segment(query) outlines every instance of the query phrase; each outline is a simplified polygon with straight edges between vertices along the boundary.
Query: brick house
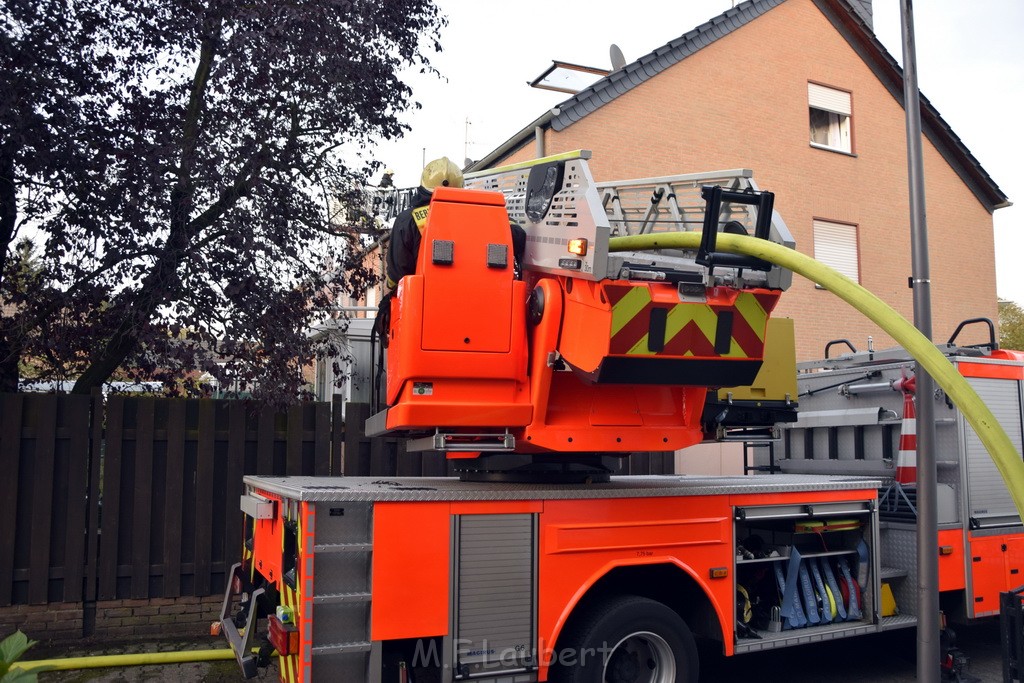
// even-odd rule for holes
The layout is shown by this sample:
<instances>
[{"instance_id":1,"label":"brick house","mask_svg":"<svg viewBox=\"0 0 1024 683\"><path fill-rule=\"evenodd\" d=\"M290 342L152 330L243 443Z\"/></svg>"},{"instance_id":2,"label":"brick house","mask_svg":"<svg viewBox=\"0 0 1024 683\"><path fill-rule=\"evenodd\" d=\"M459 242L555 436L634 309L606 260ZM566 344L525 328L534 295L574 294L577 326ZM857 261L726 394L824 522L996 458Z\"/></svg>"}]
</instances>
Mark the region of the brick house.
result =
<instances>
[{"instance_id":1,"label":"brick house","mask_svg":"<svg viewBox=\"0 0 1024 683\"><path fill-rule=\"evenodd\" d=\"M739 168L751 168L760 187L776 193L775 205L795 237L798 249L838 268L912 320L910 229L902 71L871 31L871 0L749 0L601 79L542 115L475 164L471 171L581 148L592 150L591 170L598 181ZM924 160L931 265L934 337L943 342L963 319L982 316L997 320L997 304L992 213L1010 202L930 103L922 97ZM870 335L879 349L893 344L876 326L828 292L797 277L775 314L795 318L798 360L820 358L827 341L847 337L863 350Z\"/></svg>"}]
</instances>

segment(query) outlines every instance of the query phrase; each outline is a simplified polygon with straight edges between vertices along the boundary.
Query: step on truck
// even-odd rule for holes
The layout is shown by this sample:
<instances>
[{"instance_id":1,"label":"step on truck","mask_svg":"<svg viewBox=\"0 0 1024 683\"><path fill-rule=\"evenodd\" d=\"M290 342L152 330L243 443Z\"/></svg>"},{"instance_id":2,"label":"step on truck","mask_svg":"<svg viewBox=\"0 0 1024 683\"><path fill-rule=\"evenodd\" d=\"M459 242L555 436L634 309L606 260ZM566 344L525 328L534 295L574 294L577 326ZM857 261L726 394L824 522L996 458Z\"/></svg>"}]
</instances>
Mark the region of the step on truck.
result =
<instances>
[{"instance_id":1,"label":"step on truck","mask_svg":"<svg viewBox=\"0 0 1024 683\"><path fill-rule=\"evenodd\" d=\"M404 277L383 309L386 370L379 409L367 422L367 434L404 436L409 450L445 451L459 477L448 479L283 478L246 476L240 505L245 516L244 549L226 590L221 626L247 677L276 652L281 681L370 681L374 682L697 681L697 641L713 641L726 656L876 632L914 624L913 616L886 611L878 499L885 477L819 473L740 477L612 476L630 452L676 450L712 438L746 438L798 417L791 322L770 317L792 274L762 260L716 252L716 235L736 231L793 247L786 225L748 169L596 183L582 151L468 176L465 189L437 188L430 203L415 274ZM699 249L612 253L611 236L700 230ZM528 237L521 278L514 265L509 220L523 227Z\"/></svg>"}]
</instances>

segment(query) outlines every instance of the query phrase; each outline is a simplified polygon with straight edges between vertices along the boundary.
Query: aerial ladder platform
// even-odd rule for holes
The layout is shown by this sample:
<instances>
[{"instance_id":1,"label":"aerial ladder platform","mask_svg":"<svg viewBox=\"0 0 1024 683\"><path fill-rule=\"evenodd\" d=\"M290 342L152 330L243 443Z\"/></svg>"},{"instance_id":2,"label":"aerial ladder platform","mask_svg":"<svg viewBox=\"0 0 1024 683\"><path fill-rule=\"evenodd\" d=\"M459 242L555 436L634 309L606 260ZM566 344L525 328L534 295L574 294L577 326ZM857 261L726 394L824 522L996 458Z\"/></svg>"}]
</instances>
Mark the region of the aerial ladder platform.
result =
<instances>
[{"instance_id":1,"label":"aerial ladder platform","mask_svg":"<svg viewBox=\"0 0 1024 683\"><path fill-rule=\"evenodd\" d=\"M533 478L542 473L573 477L607 476L621 457L637 451L669 451L693 445L707 438L706 404L711 390L752 385L764 363L770 315L792 278L789 272L758 259L715 251L719 231L743 233L789 246L795 243L773 205L773 194L758 189L748 169L597 183L588 167L589 152L579 151L467 175L465 189L437 188L422 237L416 272L402 279L389 302L384 407L367 421L368 435L401 434L410 438L407 449L446 451L465 478ZM611 252L608 240L614 236L697 230L703 235L699 249ZM521 277L516 276L509 221L522 225L527 237ZM784 410L793 410L788 397L778 396Z\"/></svg>"}]
</instances>

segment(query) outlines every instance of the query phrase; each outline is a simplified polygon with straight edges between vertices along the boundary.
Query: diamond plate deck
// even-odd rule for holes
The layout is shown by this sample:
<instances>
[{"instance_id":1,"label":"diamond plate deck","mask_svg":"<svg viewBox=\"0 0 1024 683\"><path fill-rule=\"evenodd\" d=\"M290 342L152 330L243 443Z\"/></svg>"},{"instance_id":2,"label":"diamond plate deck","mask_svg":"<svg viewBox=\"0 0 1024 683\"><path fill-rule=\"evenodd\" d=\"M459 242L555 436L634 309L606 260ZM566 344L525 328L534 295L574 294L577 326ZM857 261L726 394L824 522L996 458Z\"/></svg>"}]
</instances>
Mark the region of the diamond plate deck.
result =
<instances>
[{"instance_id":1,"label":"diamond plate deck","mask_svg":"<svg viewBox=\"0 0 1024 683\"><path fill-rule=\"evenodd\" d=\"M698 496L828 491L847 491L877 489L882 483L876 478L842 476L776 475L721 477L658 475L615 477L607 483L564 485L463 482L455 478L282 477L246 476L244 480L248 486L294 500L315 502L324 501L448 501L625 498Z\"/></svg>"}]
</instances>

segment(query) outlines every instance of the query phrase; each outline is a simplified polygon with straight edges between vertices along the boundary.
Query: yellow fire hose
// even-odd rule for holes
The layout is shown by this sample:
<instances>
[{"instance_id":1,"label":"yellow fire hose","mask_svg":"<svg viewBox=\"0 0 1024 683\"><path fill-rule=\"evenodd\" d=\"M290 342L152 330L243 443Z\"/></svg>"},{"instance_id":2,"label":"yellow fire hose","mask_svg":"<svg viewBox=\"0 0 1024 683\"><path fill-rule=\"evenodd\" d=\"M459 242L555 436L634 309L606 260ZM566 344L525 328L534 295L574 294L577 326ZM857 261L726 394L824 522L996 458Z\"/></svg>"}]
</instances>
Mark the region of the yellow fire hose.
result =
<instances>
[{"instance_id":1,"label":"yellow fire hose","mask_svg":"<svg viewBox=\"0 0 1024 683\"><path fill-rule=\"evenodd\" d=\"M18 661L11 664L10 670L41 673L46 671L73 670L96 668L170 664L227 660L236 659L232 649L224 649L198 650L185 650L181 651L114 655L100 655L59 659Z\"/></svg>"},{"instance_id":2,"label":"yellow fire hose","mask_svg":"<svg viewBox=\"0 0 1024 683\"><path fill-rule=\"evenodd\" d=\"M857 309L890 335L911 354L958 407L983 443L1008 487L1019 514L1024 520L1024 461L995 417L973 389L940 351L910 323L889 306L865 289L831 268L799 252L769 241L735 234L719 233L716 250L756 257L792 271L824 287ZM611 238L609 242L610 251L637 251L669 248L694 250L700 246L700 232L683 233L655 234Z\"/></svg>"}]
</instances>

